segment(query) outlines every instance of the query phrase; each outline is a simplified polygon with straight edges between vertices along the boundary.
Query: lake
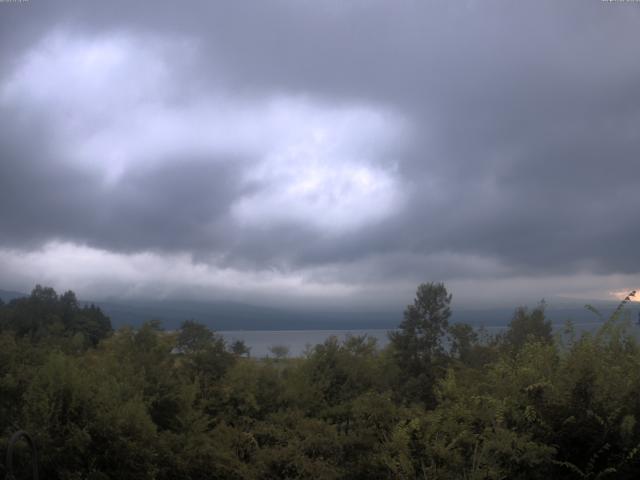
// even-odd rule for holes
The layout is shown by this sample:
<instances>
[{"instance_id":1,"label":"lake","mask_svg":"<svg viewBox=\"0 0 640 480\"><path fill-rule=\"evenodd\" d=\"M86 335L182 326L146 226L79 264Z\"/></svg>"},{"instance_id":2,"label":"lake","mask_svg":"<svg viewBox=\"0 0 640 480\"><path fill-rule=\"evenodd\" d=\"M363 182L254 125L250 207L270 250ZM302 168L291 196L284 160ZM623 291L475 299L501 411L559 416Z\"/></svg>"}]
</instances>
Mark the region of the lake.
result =
<instances>
[{"instance_id":1,"label":"lake","mask_svg":"<svg viewBox=\"0 0 640 480\"><path fill-rule=\"evenodd\" d=\"M307 346L314 346L322 343L332 335L343 341L347 335L360 336L365 335L377 339L377 347L385 347L388 343L387 329L355 329L353 330L280 330L272 331L268 330L260 331L253 330L241 331L218 331L229 343L238 340L243 340L251 350L251 357L264 357L270 354L269 348L273 346L286 346L289 350L289 357L302 356ZM578 332L595 330L602 323L598 322L585 322L583 323L575 323L574 326ZM484 327L489 334L494 334L504 330L506 325ZM564 324L555 324L554 329L558 331L564 328Z\"/></svg>"},{"instance_id":2,"label":"lake","mask_svg":"<svg viewBox=\"0 0 640 480\"><path fill-rule=\"evenodd\" d=\"M348 335L358 336L367 335L377 339L378 347L384 347L388 342L387 334L388 330L380 329L373 329L369 330L291 330L269 331L219 331L229 343L238 340L243 340L247 346L251 348L251 357L262 357L270 355L269 348L273 346L285 346L289 348L289 356L295 357L303 354L308 345L314 346L322 343L331 336L335 336L342 340Z\"/></svg>"}]
</instances>

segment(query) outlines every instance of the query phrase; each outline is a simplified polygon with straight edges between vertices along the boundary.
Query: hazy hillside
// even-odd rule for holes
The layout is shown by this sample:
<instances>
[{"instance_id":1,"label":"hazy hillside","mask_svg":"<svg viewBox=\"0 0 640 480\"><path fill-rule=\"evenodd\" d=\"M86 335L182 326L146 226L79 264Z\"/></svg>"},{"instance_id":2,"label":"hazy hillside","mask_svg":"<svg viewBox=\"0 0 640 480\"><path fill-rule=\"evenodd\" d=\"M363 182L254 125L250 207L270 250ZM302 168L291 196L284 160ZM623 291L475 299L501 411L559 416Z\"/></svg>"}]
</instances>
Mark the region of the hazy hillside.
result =
<instances>
[{"instance_id":1,"label":"hazy hillside","mask_svg":"<svg viewBox=\"0 0 640 480\"><path fill-rule=\"evenodd\" d=\"M7 302L13 299L22 297L27 295L27 294L14 291L0 290L0 299L5 302Z\"/></svg>"},{"instance_id":2,"label":"hazy hillside","mask_svg":"<svg viewBox=\"0 0 640 480\"><path fill-rule=\"evenodd\" d=\"M308 311L304 312L290 309L282 309L239 303L227 302L167 301L121 301L95 302L111 319L115 327L126 324L139 325L145 320L152 319L161 320L166 329L176 329L183 320L197 320L216 330L289 330L314 329L393 328L401 321L402 312L380 311L373 312L359 311Z\"/></svg>"},{"instance_id":3,"label":"hazy hillside","mask_svg":"<svg viewBox=\"0 0 640 480\"><path fill-rule=\"evenodd\" d=\"M393 329L402 321L402 309L373 311L354 310L298 311L293 309L277 308L233 302L213 302L178 300L125 300L91 301L80 299L81 303L98 305L110 318L115 328L125 325L140 326L144 321L152 319L161 320L166 329L177 329L183 320L196 320L215 330L314 330L357 329ZM509 307L497 308L456 308L454 303L452 310L452 321L468 323L477 326L504 326L512 319L514 308ZM568 320L578 323L590 323L599 320L593 313L584 308L584 302L576 302L559 305L550 304L547 308L547 318L555 325L561 324ZM16 291L0 290L0 298L5 302L27 295ZM593 302L605 314L612 312L617 302ZM635 321L640 313L640 308L632 304L625 310Z\"/></svg>"},{"instance_id":4,"label":"hazy hillside","mask_svg":"<svg viewBox=\"0 0 640 480\"><path fill-rule=\"evenodd\" d=\"M306 330L339 329L389 329L397 327L402 319L402 309L395 311L341 311L335 310L303 312L290 309L282 309L231 302L165 301L123 301L95 302L111 319L115 327L128 324L136 326L149 319L157 319L162 321L165 328L176 329L183 320L189 319L199 321L216 330ZM453 306L452 321L468 323L477 326L505 326L511 319L515 308L457 308ZM597 317L580 303L574 305L552 306L547 307L547 318L554 324L561 324L570 319L577 323L594 322L598 321ZM597 306L604 314L611 313L617 304L601 302ZM634 320L638 315L638 307L628 307L627 312Z\"/></svg>"}]
</instances>

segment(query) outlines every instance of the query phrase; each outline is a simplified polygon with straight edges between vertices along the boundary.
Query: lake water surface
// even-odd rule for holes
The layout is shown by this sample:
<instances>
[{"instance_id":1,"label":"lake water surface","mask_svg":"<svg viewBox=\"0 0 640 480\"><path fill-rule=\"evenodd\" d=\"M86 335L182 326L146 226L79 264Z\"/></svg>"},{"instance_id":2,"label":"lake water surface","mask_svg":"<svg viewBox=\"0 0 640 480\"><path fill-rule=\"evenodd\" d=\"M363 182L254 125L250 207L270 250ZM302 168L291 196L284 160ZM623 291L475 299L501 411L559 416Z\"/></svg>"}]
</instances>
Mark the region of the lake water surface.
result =
<instances>
[{"instance_id":1,"label":"lake water surface","mask_svg":"<svg viewBox=\"0 0 640 480\"><path fill-rule=\"evenodd\" d=\"M289 357L303 356L306 348L322 343L331 336L336 336L340 340L344 340L348 335L359 336L366 335L376 339L378 347L385 347L388 343L388 329L362 329L360 330L312 330L248 331L219 331L229 343L238 340L243 340L247 346L251 348L251 357L263 357L271 355L269 348L275 346L284 346L289 348ZM598 322L574 323L577 332L590 331L595 329L602 324ZM494 334L503 330L507 327L503 325L483 327L488 334ZM554 329L559 332L564 328L564 324L555 324Z\"/></svg>"},{"instance_id":2,"label":"lake water surface","mask_svg":"<svg viewBox=\"0 0 640 480\"><path fill-rule=\"evenodd\" d=\"M236 340L243 340L247 346L251 348L251 357L263 357L270 354L269 348L273 346L286 346L289 350L289 357L302 356L307 346L314 346L322 343L331 336L336 336L340 340L344 340L348 335L359 336L366 335L377 339L378 346L383 347L388 343L387 330L293 330L271 331L219 331L229 343Z\"/></svg>"},{"instance_id":3,"label":"lake water surface","mask_svg":"<svg viewBox=\"0 0 640 480\"><path fill-rule=\"evenodd\" d=\"M323 342L331 336L335 336L342 341L349 335L366 335L376 339L378 347L383 348L389 343L388 330L382 329L365 329L361 330L230 330L218 332L229 342L242 339L251 350L251 357L263 357L272 355L268 348L275 346L284 346L288 348L290 357L298 357L303 355L306 349ZM574 323L576 332L592 331L602 325L600 322ZM505 325L484 327L485 331L491 335L498 333L506 328ZM555 331L562 331L564 324L554 324Z\"/></svg>"}]
</instances>

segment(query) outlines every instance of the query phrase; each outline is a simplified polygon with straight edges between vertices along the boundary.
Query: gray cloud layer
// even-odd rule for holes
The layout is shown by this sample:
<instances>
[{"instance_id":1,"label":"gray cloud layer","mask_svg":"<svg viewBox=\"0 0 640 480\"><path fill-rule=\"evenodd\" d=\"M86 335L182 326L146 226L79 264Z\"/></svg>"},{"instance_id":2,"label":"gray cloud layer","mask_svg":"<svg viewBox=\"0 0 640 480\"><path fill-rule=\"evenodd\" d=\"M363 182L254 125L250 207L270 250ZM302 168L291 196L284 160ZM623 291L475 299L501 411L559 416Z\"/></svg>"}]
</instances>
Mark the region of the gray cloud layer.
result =
<instances>
[{"instance_id":1,"label":"gray cloud layer","mask_svg":"<svg viewBox=\"0 0 640 480\"><path fill-rule=\"evenodd\" d=\"M189 254L198 262L245 271L274 269L291 274L304 270L314 281L355 283L450 279L482 281L487 278L589 274L640 274L640 262L634 252L640 230L635 214L640 206L640 64L636 61L640 35L640 5L600 2L324 2L82 2L30 2L26 4L0 4L0 147L0 248L31 250L55 240L118 253ZM78 58L87 59L85 47L107 62L76 72ZM305 131L305 121L320 127Z\"/></svg>"}]
</instances>

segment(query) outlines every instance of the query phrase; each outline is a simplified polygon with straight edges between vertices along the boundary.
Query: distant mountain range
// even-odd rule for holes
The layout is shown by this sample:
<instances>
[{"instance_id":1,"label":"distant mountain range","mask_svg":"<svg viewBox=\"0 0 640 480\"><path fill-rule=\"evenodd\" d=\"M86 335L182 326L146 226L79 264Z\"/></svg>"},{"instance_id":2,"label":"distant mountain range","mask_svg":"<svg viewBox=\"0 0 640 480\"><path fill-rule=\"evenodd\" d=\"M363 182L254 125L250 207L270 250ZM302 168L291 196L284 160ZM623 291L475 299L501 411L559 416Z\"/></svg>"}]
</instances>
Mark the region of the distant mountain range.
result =
<instances>
[{"instance_id":1,"label":"distant mountain range","mask_svg":"<svg viewBox=\"0 0 640 480\"><path fill-rule=\"evenodd\" d=\"M261 306L232 302L212 302L159 300L157 301L121 301L95 302L112 320L114 326L127 324L132 325L140 324L142 320L154 319L161 320L166 329L175 329L185 320L195 320L203 323L215 330L311 330L334 329L367 329L390 328L397 327L403 312L329 311L307 311Z\"/></svg>"},{"instance_id":2,"label":"distant mountain range","mask_svg":"<svg viewBox=\"0 0 640 480\"><path fill-rule=\"evenodd\" d=\"M19 292L14 291L0 290L0 300L7 302L16 298L27 296L27 294Z\"/></svg>"},{"instance_id":3,"label":"distant mountain range","mask_svg":"<svg viewBox=\"0 0 640 480\"><path fill-rule=\"evenodd\" d=\"M111 300L107 301L83 302L87 304L92 303L100 307L110 318L115 328L126 325L138 326L148 319L160 320L166 329L177 329L183 320L196 320L217 331L240 330L322 330L391 329L396 328L402 319L402 308L398 311L331 310L321 311L308 311L260 306L233 302L213 302L178 300ZM511 320L515 308L457 308L453 305L452 321L469 323L475 326L504 326ZM555 324L562 324L569 318L576 323L590 323L599 321L596 316L584 308L583 304L577 302L555 307L551 304L547 309L547 317ZM27 295L19 292L0 290L0 298L5 302ZM606 315L613 311L618 302L593 302ZM634 320L638 318L640 306L631 303L626 309Z\"/></svg>"}]
</instances>

